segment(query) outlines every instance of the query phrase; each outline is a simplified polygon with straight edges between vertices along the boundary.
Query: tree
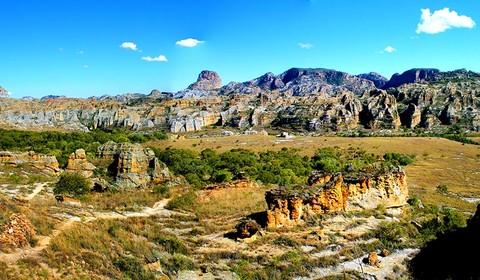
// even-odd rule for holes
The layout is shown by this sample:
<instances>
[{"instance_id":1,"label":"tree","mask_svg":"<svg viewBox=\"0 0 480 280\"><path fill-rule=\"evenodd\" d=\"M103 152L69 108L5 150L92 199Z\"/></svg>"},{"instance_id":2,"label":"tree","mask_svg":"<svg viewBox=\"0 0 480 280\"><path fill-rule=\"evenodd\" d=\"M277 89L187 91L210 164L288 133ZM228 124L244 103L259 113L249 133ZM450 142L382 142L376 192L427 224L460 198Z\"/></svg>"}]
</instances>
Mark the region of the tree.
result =
<instances>
[{"instance_id":1,"label":"tree","mask_svg":"<svg viewBox=\"0 0 480 280\"><path fill-rule=\"evenodd\" d=\"M67 172L61 174L59 181L56 183L53 190L55 194L66 194L74 196L78 196L82 195L86 193L91 189L91 185L89 181L85 177L78 173L65 173Z\"/></svg>"}]
</instances>

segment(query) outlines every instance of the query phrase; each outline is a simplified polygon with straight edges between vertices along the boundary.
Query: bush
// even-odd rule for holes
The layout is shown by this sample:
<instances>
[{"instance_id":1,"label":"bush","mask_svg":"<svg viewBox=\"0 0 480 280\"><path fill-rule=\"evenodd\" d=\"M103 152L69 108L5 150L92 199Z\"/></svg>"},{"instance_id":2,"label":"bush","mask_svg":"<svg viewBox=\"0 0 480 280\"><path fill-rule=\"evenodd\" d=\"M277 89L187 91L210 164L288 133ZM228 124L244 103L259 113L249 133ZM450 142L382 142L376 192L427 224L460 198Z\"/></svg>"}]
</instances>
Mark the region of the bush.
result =
<instances>
[{"instance_id":1,"label":"bush","mask_svg":"<svg viewBox=\"0 0 480 280\"><path fill-rule=\"evenodd\" d=\"M437 192L442 193L440 194L444 194L448 193L448 186L444 184L440 184L442 185L437 186Z\"/></svg>"},{"instance_id":2,"label":"bush","mask_svg":"<svg viewBox=\"0 0 480 280\"><path fill-rule=\"evenodd\" d=\"M216 172L213 175L214 182L219 183L227 182L231 180L232 178L232 173L227 170L220 170Z\"/></svg>"},{"instance_id":3,"label":"bush","mask_svg":"<svg viewBox=\"0 0 480 280\"><path fill-rule=\"evenodd\" d=\"M78 173L63 173L60 177L59 181L55 185L53 190L55 194L66 194L74 196L79 196L84 194L91 190L91 183L84 177Z\"/></svg>"}]
</instances>

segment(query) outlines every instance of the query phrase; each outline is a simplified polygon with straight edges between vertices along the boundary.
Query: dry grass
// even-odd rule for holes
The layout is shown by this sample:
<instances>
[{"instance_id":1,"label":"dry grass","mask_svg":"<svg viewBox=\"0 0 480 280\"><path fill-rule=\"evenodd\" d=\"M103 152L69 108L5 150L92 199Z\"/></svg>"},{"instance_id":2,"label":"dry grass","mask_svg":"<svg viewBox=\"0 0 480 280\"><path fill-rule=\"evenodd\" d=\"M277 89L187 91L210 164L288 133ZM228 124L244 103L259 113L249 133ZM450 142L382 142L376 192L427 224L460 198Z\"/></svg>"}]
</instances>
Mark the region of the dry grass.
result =
<instances>
[{"instance_id":1,"label":"dry grass","mask_svg":"<svg viewBox=\"0 0 480 280\"><path fill-rule=\"evenodd\" d=\"M413 165L405 167L408 176L411 195L416 195L425 203L431 203L439 205L446 205L470 212L475 211L475 205L456 197L437 193L436 187L441 184L447 185L449 192L463 196L480 197L480 187L477 183L480 179L480 160L477 156L480 152L480 146L465 144L441 138L431 137L420 138L394 137L375 137L357 138L335 137L297 137L291 140L286 140L272 136L250 135L239 135L241 136L220 137L174 140L155 141L144 144L162 148L169 147L200 151L209 148L219 152L223 152L236 148L243 148L255 151L278 150L285 147L290 148L296 148L300 150L299 154L311 156L318 149L322 147L358 148L381 155L387 152L397 152L407 154L416 154L417 157Z\"/></svg>"},{"instance_id":2,"label":"dry grass","mask_svg":"<svg viewBox=\"0 0 480 280\"><path fill-rule=\"evenodd\" d=\"M198 191L197 194L199 197L197 206L194 212L201 218L215 218L236 216L243 217L255 212L266 211L267 204L266 206L264 195L266 188L260 187L253 187L249 188L245 188L225 189L209 191Z\"/></svg>"}]
</instances>

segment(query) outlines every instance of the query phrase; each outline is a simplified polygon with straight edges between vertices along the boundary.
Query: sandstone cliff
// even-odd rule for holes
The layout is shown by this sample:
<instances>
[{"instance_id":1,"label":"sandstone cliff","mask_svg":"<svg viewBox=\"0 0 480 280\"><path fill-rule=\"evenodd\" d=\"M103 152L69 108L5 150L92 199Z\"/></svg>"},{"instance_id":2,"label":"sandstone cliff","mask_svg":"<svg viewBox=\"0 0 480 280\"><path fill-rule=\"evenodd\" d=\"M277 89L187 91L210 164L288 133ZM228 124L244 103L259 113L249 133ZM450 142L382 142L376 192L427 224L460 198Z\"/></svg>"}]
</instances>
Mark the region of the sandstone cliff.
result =
<instances>
[{"instance_id":1,"label":"sandstone cliff","mask_svg":"<svg viewBox=\"0 0 480 280\"><path fill-rule=\"evenodd\" d=\"M380 205L387 207L395 207L405 205L408 195L408 190L406 182L406 176L402 168L391 171L386 171L378 170L366 173L362 172L354 177L350 176L344 176L340 173L332 174L313 174L309 179L310 187L299 187L289 190L284 188L274 189L266 192L265 196L268 207L267 214L267 227L291 226L304 223L310 216L315 215L332 212L357 210L364 209L374 209Z\"/></svg>"},{"instance_id":2,"label":"sandstone cliff","mask_svg":"<svg viewBox=\"0 0 480 280\"><path fill-rule=\"evenodd\" d=\"M19 100L8 98L0 98L0 125L19 128L60 128L68 130L85 131L96 129L108 129L121 127L133 130L160 130L174 133L193 132L215 125L246 129L253 127L260 129L267 127L319 132L370 129L374 131L383 129L396 130L401 126L438 131L448 130L448 125L459 125L465 130L480 131L480 102L477 96L480 89L480 74L464 70L443 72L433 69L414 69L393 77L384 87L389 90L378 89L384 81L378 74L372 73L355 76L336 70L292 68L278 75L267 73L255 79L241 83L233 82L221 87L221 78L214 71L201 71L197 81L184 91L174 94L153 90L149 95L139 94L125 94L114 97L106 96L81 99L52 96L38 100L30 98Z\"/></svg>"}]
</instances>

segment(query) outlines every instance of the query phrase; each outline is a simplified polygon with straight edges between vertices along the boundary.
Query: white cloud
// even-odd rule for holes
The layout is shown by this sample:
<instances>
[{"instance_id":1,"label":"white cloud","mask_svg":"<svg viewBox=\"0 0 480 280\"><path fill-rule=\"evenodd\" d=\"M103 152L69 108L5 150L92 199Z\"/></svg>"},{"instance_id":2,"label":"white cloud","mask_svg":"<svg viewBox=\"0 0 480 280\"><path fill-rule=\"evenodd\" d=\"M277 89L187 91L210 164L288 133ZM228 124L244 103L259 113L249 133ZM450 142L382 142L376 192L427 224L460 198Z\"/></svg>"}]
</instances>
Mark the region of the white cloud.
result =
<instances>
[{"instance_id":1,"label":"white cloud","mask_svg":"<svg viewBox=\"0 0 480 280\"><path fill-rule=\"evenodd\" d=\"M396 51L398 49L396 49L389 45L390 46L385 47L383 51L388 52L386 53L391 53Z\"/></svg>"},{"instance_id":2,"label":"white cloud","mask_svg":"<svg viewBox=\"0 0 480 280\"><path fill-rule=\"evenodd\" d=\"M125 42L121 44L120 47L125 49L129 49L135 51L139 50L138 49L136 44L132 42Z\"/></svg>"},{"instance_id":3,"label":"white cloud","mask_svg":"<svg viewBox=\"0 0 480 280\"><path fill-rule=\"evenodd\" d=\"M428 8L426 9L421 9L421 21L417 27L416 33L423 33L434 34L443 32L454 27L457 28L472 28L476 25L472 18L464 15L460 15L455 11L450 11L448 7L441 10L434 11L432 14Z\"/></svg>"},{"instance_id":4,"label":"white cloud","mask_svg":"<svg viewBox=\"0 0 480 280\"><path fill-rule=\"evenodd\" d=\"M156 57L145 56L147 57L141 57L141 61L142 60L150 62L166 62L168 61L166 57L164 55L160 55Z\"/></svg>"},{"instance_id":5,"label":"white cloud","mask_svg":"<svg viewBox=\"0 0 480 280\"><path fill-rule=\"evenodd\" d=\"M314 47L314 45L309 43L298 43L299 47L303 49L309 49Z\"/></svg>"},{"instance_id":6,"label":"white cloud","mask_svg":"<svg viewBox=\"0 0 480 280\"><path fill-rule=\"evenodd\" d=\"M78 51L77 50L77 54L82 55L84 54L84 51L82 50Z\"/></svg>"},{"instance_id":7,"label":"white cloud","mask_svg":"<svg viewBox=\"0 0 480 280\"><path fill-rule=\"evenodd\" d=\"M88 69L90 67L87 65L83 65L83 68Z\"/></svg>"},{"instance_id":8,"label":"white cloud","mask_svg":"<svg viewBox=\"0 0 480 280\"><path fill-rule=\"evenodd\" d=\"M190 38L182 40L176 42L176 46L177 45L184 47L193 47L197 46L197 45L205 42L206 41L201 41L196 39Z\"/></svg>"}]
</instances>

